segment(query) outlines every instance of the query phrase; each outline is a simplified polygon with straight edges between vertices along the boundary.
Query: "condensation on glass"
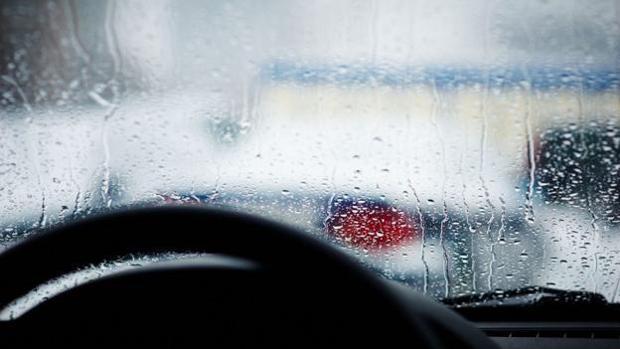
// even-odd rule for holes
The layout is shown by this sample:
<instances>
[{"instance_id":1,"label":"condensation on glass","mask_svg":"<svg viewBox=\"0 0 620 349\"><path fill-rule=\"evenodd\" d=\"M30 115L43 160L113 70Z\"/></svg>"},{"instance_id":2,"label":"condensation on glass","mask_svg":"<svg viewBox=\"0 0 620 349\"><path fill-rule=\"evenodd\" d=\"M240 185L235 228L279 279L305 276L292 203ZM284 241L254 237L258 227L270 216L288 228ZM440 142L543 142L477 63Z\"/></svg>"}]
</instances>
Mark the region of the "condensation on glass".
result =
<instances>
[{"instance_id":1,"label":"condensation on glass","mask_svg":"<svg viewBox=\"0 0 620 349\"><path fill-rule=\"evenodd\" d=\"M11 0L0 3L0 236L4 246L49 226L102 211L131 209L134 205L198 205L223 206L287 222L333 242L385 275L437 298L531 285L602 292L612 302L617 298L620 267L620 85L620 4L616 1L330 1L21 1Z\"/></svg>"}]
</instances>

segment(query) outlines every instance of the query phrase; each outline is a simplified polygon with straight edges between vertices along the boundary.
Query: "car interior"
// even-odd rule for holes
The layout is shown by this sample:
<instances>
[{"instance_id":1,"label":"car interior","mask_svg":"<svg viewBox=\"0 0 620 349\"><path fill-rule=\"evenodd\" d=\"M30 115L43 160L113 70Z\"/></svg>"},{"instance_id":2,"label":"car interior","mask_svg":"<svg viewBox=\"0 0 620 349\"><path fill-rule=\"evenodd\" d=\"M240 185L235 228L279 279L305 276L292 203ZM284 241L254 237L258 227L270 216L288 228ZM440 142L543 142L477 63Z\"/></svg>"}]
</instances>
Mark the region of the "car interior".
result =
<instances>
[{"instance_id":1,"label":"car interior","mask_svg":"<svg viewBox=\"0 0 620 349\"><path fill-rule=\"evenodd\" d=\"M237 348L358 346L432 348L619 348L620 341L620 1L509 0L263 0L5 0L0 3L0 347L232 347Z\"/></svg>"}]
</instances>

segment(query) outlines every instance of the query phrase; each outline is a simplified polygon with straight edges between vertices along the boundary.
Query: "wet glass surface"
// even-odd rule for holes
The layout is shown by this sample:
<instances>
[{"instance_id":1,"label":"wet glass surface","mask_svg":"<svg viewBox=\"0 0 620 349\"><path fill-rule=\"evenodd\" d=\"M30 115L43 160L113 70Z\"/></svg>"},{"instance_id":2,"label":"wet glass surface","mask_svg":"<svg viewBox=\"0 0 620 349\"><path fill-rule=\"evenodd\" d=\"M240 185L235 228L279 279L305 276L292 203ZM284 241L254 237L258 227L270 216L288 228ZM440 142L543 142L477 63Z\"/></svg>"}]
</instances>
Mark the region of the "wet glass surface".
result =
<instances>
[{"instance_id":1,"label":"wet glass surface","mask_svg":"<svg viewBox=\"0 0 620 349\"><path fill-rule=\"evenodd\" d=\"M49 226L102 211L131 209L133 205L204 205L226 207L286 222L333 242L383 274L437 298L533 285L600 292L611 301L617 301L620 266L620 185L619 5L618 1L337 1L131 1L3 1L0 5L0 234L4 246Z\"/></svg>"}]
</instances>

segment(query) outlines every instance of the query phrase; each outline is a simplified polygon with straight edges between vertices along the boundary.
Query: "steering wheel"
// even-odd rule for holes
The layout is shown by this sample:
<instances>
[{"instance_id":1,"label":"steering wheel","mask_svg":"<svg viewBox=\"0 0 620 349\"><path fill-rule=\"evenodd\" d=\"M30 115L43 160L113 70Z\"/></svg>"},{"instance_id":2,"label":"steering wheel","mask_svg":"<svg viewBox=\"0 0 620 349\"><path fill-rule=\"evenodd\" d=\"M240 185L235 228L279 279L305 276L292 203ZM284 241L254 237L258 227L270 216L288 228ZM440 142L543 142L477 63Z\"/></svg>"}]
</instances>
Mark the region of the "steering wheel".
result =
<instances>
[{"instance_id":1,"label":"steering wheel","mask_svg":"<svg viewBox=\"0 0 620 349\"><path fill-rule=\"evenodd\" d=\"M244 214L204 208L162 207L138 209L100 215L33 235L0 254L0 308L4 309L16 299L44 283L83 267L132 254L155 254L169 252L201 252L229 256L225 261L217 264L197 261L153 265L116 273L79 285L46 300L16 319L0 322L0 342L27 345L47 345L55 343L71 347L106 347L128 344L157 347L205 346L252 347L262 344L279 347L332 344L398 346L407 343L412 347L427 348L461 347L466 348L488 348L496 346L484 334L447 308L377 276L340 251L324 242L287 226Z\"/></svg>"}]
</instances>

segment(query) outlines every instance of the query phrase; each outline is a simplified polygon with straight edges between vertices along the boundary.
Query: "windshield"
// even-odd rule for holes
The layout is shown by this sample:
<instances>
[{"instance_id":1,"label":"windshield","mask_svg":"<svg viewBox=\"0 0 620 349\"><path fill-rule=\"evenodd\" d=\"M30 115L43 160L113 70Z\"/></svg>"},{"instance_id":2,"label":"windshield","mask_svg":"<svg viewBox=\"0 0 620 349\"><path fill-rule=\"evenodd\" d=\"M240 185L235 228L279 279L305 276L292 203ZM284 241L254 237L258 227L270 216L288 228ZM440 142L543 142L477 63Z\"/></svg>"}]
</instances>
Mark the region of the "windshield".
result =
<instances>
[{"instance_id":1,"label":"windshield","mask_svg":"<svg viewBox=\"0 0 620 349\"><path fill-rule=\"evenodd\" d=\"M3 247L55 224L101 212L147 205L207 205L248 212L290 224L333 243L383 275L438 299L491 291L532 286L599 292L612 302L618 301L620 274L620 75L620 4L616 1L390 1L179 1L155 0L107 1L8 1L0 2L0 234Z\"/></svg>"}]
</instances>

